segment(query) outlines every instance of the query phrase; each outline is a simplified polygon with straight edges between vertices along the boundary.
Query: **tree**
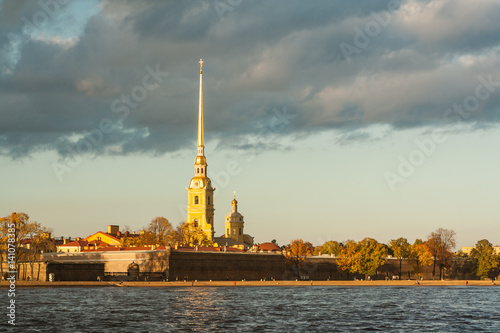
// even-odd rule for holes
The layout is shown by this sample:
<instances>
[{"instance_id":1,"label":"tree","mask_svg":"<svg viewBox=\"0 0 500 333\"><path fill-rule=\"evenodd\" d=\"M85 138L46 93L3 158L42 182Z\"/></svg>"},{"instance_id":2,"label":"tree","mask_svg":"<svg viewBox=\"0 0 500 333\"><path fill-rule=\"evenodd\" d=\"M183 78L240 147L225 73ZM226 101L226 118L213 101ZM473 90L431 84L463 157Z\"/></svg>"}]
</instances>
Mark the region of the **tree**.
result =
<instances>
[{"instance_id":1,"label":"tree","mask_svg":"<svg viewBox=\"0 0 500 333\"><path fill-rule=\"evenodd\" d=\"M128 247L144 247L148 246L157 245L157 241L155 236L152 232L142 230L144 231L141 231L140 235L128 236L120 238L121 246Z\"/></svg>"},{"instance_id":2,"label":"tree","mask_svg":"<svg viewBox=\"0 0 500 333\"><path fill-rule=\"evenodd\" d=\"M450 266L450 261L453 255L452 251L455 247L455 231L447 229L440 228L428 235L427 245L431 254L433 257L433 277L435 276L436 262L439 261L439 267L440 279L444 279L444 268Z\"/></svg>"},{"instance_id":3,"label":"tree","mask_svg":"<svg viewBox=\"0 0 500 333\"><path fill-rule=\"evenodd\" d=\"M410 254L410 250L411 246L408 242L406 238L401 237L399 238L390 240L389 244L389 248L393 251L395 257L399 259L399 279L401 279L402 261L403 259L407 259L408 258Z\"/></svg>"},{"instance_id":4,"label":"tree","mask_svg":"<svg viewBox=\"0 0 500 333\"><path fill-rule=\"evenodd\" d=\"M358 251L358 243L352 240L347 240L341 250L340 257L337 261L338 268L343 271L346 271L349 279L349 272L356 273L356 270L354 266L355 258Z\"/></svg>"},{"instance_id":5,"label":"tree","mask_svg":"<svg viewBox=\"0 0 500 333\"><path fill-rule=\"evenodd\" d=\"M183 246L213 246L213 242L207 237L205 233L201 227L194 227L193 225L185 223L180 223L177 227L175 231L174 236L172 240L178 245Z\"/></svg>"},{"instance_id":6,"label":"tree","mask_svg":"<svg viewBox=\"0 0 500 333\"><path fill-rule=\"evenodd\" d=\"M326 254L333 255L337 256L341 254L343 246L342 243L340 243L336 241L328 241L323 244L320 248L319 253L322 254Z\"/></svg>"},{"instance_id":7,"label":"tree","mask_svg":"<svg viewBox=\"0 0 500 333\"><path fill-rule=\"evenodd\" d=\"M40 259L40 253L45 252L53 252L56 248L54 241L50 238L51 230L44 227L40 224L36 222L33 222L33 227L29 231L27 235L27 240L29 240L29 250L25 252L25 258L29 263L31 272L30 276L34 279L34 270L35 262ZM36 280L38 280L40 271L38 268L38 274Z\"/></svg>"},{"instance_id":8,"label":"tree","mask_svg":"<svg viewBox=\"0 0 500 333\"><path fill-rule=\"evenodd\" d=\"M157 217L151 221L147 229L147 231L151 232L157 245L162 246L167 246L172 242L175 235L174 230L172 226L166 218L162 217Z\"/></svg>"},{"instance_id":9,"label":"tree","mask_svg":"<svg viewBox=\"0 0 500 333\"><path fill-rule=\"evenodd\" d=\"M0 219L0 234L1 238L0 243L0 248L2 253L6 253L8 261L14 262L13 267L8 268L19 271L18 263L21 259L29 250L25 249L22 245L24 241L29 239L31 235L35 235L38 234L41 227L39 223L30 221L28 215L24 213L12 213L12 214ZM15 237L8 237L14 233ZM3 273L3 267L2 269L2 275Z\"/></svg>"},{"instance_id":10,"label":"tree","mask_svg":"<svg viewBox=\"0 0 500 333\"><path fill-rule=\"evenodd\" d=\"M414 275L415 274L421 279L424 267L431 265L432 261L432 255L429 251L427 245L420 239L416 239L413 245L410 246L409 262L412 266Z\"/></svg>"},{"instance_id":11,"label":"tree","mask_svg":"<svg viewBox=\"0 0 500 333\"><path fill-rule=\"evenodd\" d=\"M297 277L299 277L299 268L305 260L306 257L313 255L314 248L310 242L305 242L301 239L297 239L292 241L286 248L285 253L285 257L290 264L292 264L296 271Z\"/></svg>"},{"instance_id":12,"label":"tree","mask_svg":"<svg viewBox=\"0 0 500 333\"><path fill-rule=\"evenodd\" d=\"M495 254L493 246L488 240L482 239L476 243L475 248L472 250L470 255L473 259L475 274L482 279L489 277L494 278L491 273L498 267L499 263L499 256Z\"/></svg>"},{"instance_id":13,"label":"tree","mask_svg":"<svg viewBox=\"0 0 500 333\"><path fill-rule=\"evenodd\" d=\"M358 246L358 250L354 258L354 270L366 276L369 275L375 275L378 268L385 263L387 256L387 252L386 248L383 244L379 243L374 239L368 237L359 242Z\"/></svg>"}]
</instances>

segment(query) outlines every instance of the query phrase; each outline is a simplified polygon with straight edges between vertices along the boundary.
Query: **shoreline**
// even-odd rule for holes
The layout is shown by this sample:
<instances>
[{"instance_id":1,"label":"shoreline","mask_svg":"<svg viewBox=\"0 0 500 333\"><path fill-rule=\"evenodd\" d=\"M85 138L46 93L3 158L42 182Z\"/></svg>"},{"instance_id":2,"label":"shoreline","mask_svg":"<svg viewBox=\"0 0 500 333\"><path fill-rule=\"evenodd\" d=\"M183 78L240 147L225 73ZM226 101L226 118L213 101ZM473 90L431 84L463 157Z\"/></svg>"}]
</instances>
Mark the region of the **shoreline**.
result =
<instances>
[{"instance_id":1,"label":"shoreline","mask_svg":"<svg viewBox=\"0 0 500 333\"><path fill-rule=\"evenodd\" d=\"M152 282L140 281L104 281L100 282L94 281L59 281L53 282L31 281L16 281L16 289L31 288L51 288L74 287L154 287L159 288L182 287L257 287L284 286L335 286L358 287L402 286L407 287L414 286L418 287L423 286L439 286L443 287L462 286L466 286L466 280L424 280L417 284L415 280L399 280L387 281L383 280L365 281L344 281L340 280L330 281L233 281L182 281L166 282L156 281ZM491 280L468 280L468 286L495 287L499 285L492 285ZM9 289L9 281L0 281L0 289Z\"/></svg>"}]
</instances>

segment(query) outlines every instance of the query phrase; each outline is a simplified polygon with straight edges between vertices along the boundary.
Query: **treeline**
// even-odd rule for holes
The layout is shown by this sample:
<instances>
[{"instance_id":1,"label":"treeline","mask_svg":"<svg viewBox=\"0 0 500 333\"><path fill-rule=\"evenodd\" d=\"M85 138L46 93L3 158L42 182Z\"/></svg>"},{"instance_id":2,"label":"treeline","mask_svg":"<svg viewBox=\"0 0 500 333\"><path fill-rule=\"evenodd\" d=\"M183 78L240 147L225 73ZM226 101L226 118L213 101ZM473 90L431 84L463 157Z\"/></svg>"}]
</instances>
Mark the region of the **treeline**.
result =
<instances>
[{"instance_id":1,"label":"treeline","mask_svg":"<svg viewBox=\"0 0 500 333\"><path fill-rule=\"evenodd\" d=\"M200 227L194 227L181 222L175 229L165 217L156 217L146 226L143 229L139 236L135 235L120 238L123 247L138 246L151 246L149 245L164 246L170 245L187 246L197 245L200 246L212 246L213 242L209 239Z\"/></svg>"},{"instance_id":2,"label":"treeline","mask_svg":"<svg viewBox=\"0 0 500 333\"><path fill-rule=\"evenodd\" d=\"M330 240L319 246L315 247L310 243L300 239L294 240L286 246L284 252L289 264L295 266L297 272L307 256L325 254L337 256L337 265L341 271L356 274L363 274L367 277L376 274L378 268L385 263L389 255L400 260L399 278L401 278L401 269L402 261L406 260L412 267L414 275L421 277L426 267L433 265L432 274L440 279L444 278L444 270L450 267L453 258L467 256L461 253L456 254L452 251L456 247L455 232L456 231L440 228L428 235L427 240L417 239L412 244L404 237L390 240L388 244L380 243L371 238L366 238L358 242L351 240L341 242ZM500 257L496 255L492 244L488 240L484 239L477 242L469 257L472 261L474 272L480 279L493 278L499 275Z\"/></svg>"}]
</instances>

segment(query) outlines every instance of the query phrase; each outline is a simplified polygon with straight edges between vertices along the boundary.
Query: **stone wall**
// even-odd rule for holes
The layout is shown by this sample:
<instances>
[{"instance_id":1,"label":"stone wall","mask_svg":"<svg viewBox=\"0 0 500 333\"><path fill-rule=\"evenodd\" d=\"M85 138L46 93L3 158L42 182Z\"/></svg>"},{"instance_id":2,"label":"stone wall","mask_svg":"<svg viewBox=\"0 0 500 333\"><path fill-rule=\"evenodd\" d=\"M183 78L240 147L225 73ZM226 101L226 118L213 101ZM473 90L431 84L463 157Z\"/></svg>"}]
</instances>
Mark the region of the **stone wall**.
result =
<instances>
[{"instance_id":1,"label":"stone wall","mask_svg":"<svg viewBox=\"0 0 500 333\"><path fill-rule=\"evenodd\" d=\"M49 274L54 274L55 281L97 281L97 278L104 276L104 263L80 262L48 262L46 269L46 276L44 281L49 281Z\"/></svg>"},{"instance_id":2,"label":"stone wall","mask_svg":"<svg viewBox=\"0 0 500 333\"><path fill-rule=\"evenodd\" d=\"M46 271L46 262L36 261L32 263L32 265L28 262L18 262L18 272L17 279L22 280L45 281ZM6 261L3 264L4 279L7 277L7 271L9 271L9 267Z\"/></svg>"},{"instance_id":3,"label":"stone wall","mask_svg":"<svg viewBox=\"0 0 500 333\"><path fill-rule=\"evenodd\" d=\"M98 275L102 275L105 280L162 280L166 279L170 281L183 280L259 280L263 279L290 280L300 279L311 280L340 280L365 279L363 275L338 271L337 258L327 256L307 258L303 265L297 268L286 264L285 258L280 254L224 252L179 251L168 248L165 250L64 253L55 253L43 254L41 262L35 264L34 276L42 280L47 278L49 273L54 272L61 280L96 280ZM445 270L445 279L477 279L472 272L471 261L467 259L454 259L450 268ZM391 279L399 274L399 259L388 259L384 265L378 268L377 273L371 279ZM404 260L401 266L401 279L416 278L412 271L412 267ZM433 265L425 267L424 279L439 279L439 269L437 264L436 275L432 275ZM31 274L29 263L21 264L19 275L20 279L26 279ZM64 269L70 273L65 274ZM48 267L45 262L49 263Z\"/></svg>"},{"instance_id":4,"label":"stone wall","mask_svg":"<svg viewBox=\"0 0 500 333\"><path fill-rule=\"evenodd\" d=\"M111 280L133 280L160 279L167 274L168 268L168 253L164 250L139 250L137 251L117 251L95 252L61 253L50 253L42 255L42 260L50 262L59 262L84 263L88 262L97 263L103 263L104 271L101 275L104 279Z\"/></svg>"},{"instance_id":5,"label":"stone wall","mask_svg":"<svg viewBox=\"0 0 500 333\"><path fill-rule=\"evenodd\" d=\"M230 253L232 252L185 252L172 250L169 259L169 272L168 277L169 281L184 280L259 280L264 279L268 280L273 279L281 280L285 273L285 266L284 257L280 254Z\"/></svg>"}]
</instances>

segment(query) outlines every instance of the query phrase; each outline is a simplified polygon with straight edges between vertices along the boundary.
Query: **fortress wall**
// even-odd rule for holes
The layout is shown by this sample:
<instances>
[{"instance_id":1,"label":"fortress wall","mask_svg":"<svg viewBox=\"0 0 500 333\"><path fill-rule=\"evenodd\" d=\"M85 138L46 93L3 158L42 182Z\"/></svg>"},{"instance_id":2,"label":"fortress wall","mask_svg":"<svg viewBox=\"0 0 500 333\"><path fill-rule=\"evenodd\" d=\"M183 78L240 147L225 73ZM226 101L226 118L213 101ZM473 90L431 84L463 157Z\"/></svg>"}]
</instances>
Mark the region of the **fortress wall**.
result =
<instances>
[{"instance_id":1,"label":"fortress wall","mask_svg":"<svg viewBox=\"0 0 500 333\"><path fill-rule=\"evenodd\" d=\"M60 262L83 262L104 263L104 273L127 273L128 269L131 264L138 264L140 273L147 272L156 272L160 273L164 271L168 268L168 252L159 250L157 251L130 251L96 252L61 253L52 253L43 255L42 260Z\"/></svg>"},{"instance_id":2,"label":"fortress wall","mask_svg":"<svg viewBox=\"0 0 500 333\"><path fill-rule=\"evenodd\" d=\"M217 252L185 252L172 250L169 260L169 281L185 280L259 280L264 279L269 280L273 278L281 280L285 273L285 266L284 257L280 254L231 253Z\"/></svg>"},{"instance_id":3,"label":"fortress wall","mask_svg":"<svg viewBox=\"0 0 500 333\"><path fill-rule=\"evenodd\" d=\"M46 268L46 272L45 281L49 281L49 274L53 273L55 276L55 281L96 281L98 276L104 276L104 263L78 262L49 262Z\"/></svg>"},{"instance_id":4,"label":"fortress wall","mask_svg":"<svg viewBox=\"0 0 500 333\"><path fill-rule=\"evenodd\" d=\"M197 252L179 251L168 248L166 250L146 251L89 252L65 254L57 253L44 255L40 264L36 263L34 275L38 276L38 267L40 267L40 280L44 280L50 272L56 273L59 278L67 281L72 280L96 280L99 268L92 266L88 267L82 264L103 264L105 279L128 280L142 280L146 279L157 280L166 279L170 281L183 280L259 280L263 279L290 280L300 279L311 280L340 280L365 279L364 275L350 273L338 271L337 258L327 256L307 258L303 264L298 268L286 264L285 258L280 254L266 254L223 252ZM445 271L445 279L477 279L472 272L471 261L467 259L454 259L450 268ZM383 280L398 275L399 269L399 259L388 259L384 265L378 268L377 273L372 279ZM416 279L409 264L403 259L401 270L401 279ZM436 274L433 278L432 265L426 267L423 275L425 280L439 279L439 267L436 265ZM25 279L29 274L29 265L23 265L20 272L20 279ZM137 264L139 268L138 272L128 272L131 264ZM66 269L70 273L63 273ZM69 266L61 265L65 263Z\"/></svg>"}]
</instances>

